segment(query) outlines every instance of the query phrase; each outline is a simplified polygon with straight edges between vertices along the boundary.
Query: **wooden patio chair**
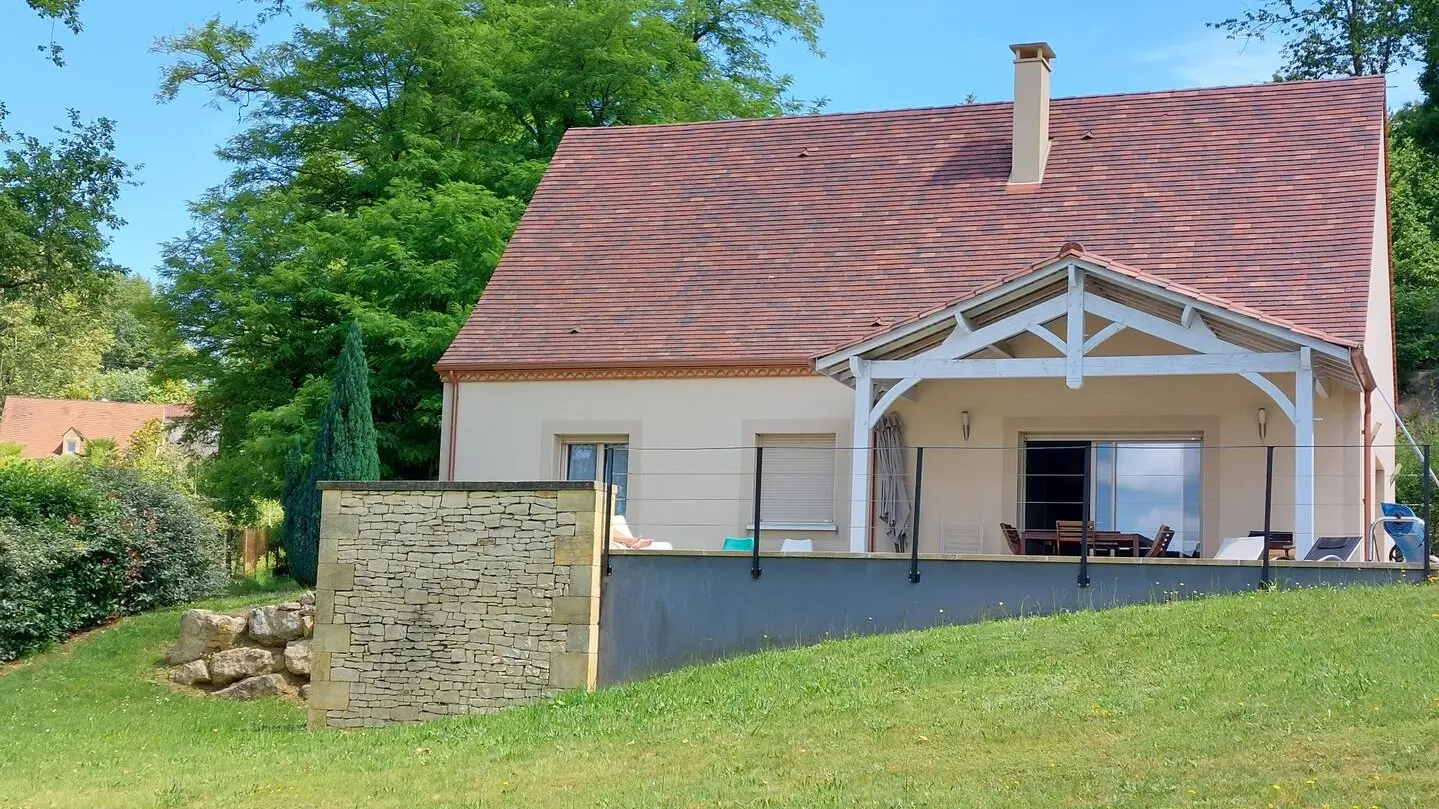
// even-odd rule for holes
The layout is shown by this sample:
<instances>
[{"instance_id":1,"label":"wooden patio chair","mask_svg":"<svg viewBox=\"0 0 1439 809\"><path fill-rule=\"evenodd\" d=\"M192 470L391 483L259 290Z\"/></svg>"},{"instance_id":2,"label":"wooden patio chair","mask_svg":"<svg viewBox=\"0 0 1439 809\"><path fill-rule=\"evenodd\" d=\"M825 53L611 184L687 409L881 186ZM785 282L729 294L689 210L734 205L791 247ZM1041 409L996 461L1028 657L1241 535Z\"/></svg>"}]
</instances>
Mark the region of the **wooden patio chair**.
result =
<instances>
[{"instance_id":1,"label":"wooden patio chair","mask_svg":"<svg viewBox=\"0 0 1439 809\"><path fill-rule=\"evenodd\" d=\"M1057 536L1063 539L1081 539L1084 531L1084 522L1080 520L1057 520L1055 524ZM1094 523L1091 519L1088 524L1088 534L1092 540L1096 532Z\"/></svg>"},{"instance_id":2,"label":"wooden patio chair","mask_svg":"<svg viewBox=\"0 0 1439 809\"><path fill-rule=\"evenodd\" d=\"M1056 535L1058 540L1057 545L1062 548L1065 542L1081 542L1084 535L1085 522L1081 520L1056 520L1055 525ZM1096 532L1094 523L1091 519L1088 523L1088 534L1090 541L1090 554L1096 553L1096 548L1094 543Z\"/></svg>"},{"instance_id":3,"label":"wooden patio chair","mask_svg":"<svg viewBox=\"0 0 1439 809\"><path fill-rule=\"evenodd\" d=\"M1020 534L1014 526L1006 523L1000 523L1001 530L1011 551L1015 555L1024 555L1024 543Z\"/></svg>"},{"instance_id":4,"label":"wooden patio chair","mask_svg":"<svg viewBox=\"0 0 1439 809\"><path fill-rule=\"evenodd\" d=\"M1166 525L1161 525L1146 553L1144 554L1146 558L1152 558L1164 556L1175 534L1174 530Z\"/></svg>"}]
</instances>

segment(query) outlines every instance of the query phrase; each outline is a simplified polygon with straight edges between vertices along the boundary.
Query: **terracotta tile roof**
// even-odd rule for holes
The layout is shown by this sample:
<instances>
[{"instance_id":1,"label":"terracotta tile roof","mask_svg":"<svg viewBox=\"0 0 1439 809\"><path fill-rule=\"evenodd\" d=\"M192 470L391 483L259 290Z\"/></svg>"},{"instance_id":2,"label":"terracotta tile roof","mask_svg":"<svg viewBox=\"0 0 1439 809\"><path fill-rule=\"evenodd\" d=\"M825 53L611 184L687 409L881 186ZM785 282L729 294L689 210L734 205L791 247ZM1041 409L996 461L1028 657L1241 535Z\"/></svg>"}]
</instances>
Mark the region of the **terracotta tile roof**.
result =
<instances>
[{"instance_id":1,"label":"terracotta tile roof","mask_svg":"<svg viewBox=\"0 0 1439 809\"><path fill-rule=\"evenodd\" d=\"M24 458L39 458L59 454L65 432L73 428L85 439L112 439L122 447L128 443L132 434L146 423L155 418L170 420L187 416L190 408L182 405L106 402L9 396L4 400L3 413L0 417L0 443L14 442L22 445Z\"/></svg>"},{"instance_id":2,"label":"terracotta tile roof","mask_svg":"<svg viewBox=\"0 0 1439 809\"><path fill-rule=\"evenodd\" d=\"M1092 252L1075 242L1067 242L1057 255L1035 263L1016 272L998 277L958 298L945 302L898 321L887 320L848 343L826 350L812 358L817 360L855 348L870 340L955 307L970 299L1054 267L1058 262L1071 258L1097 265L1146 284L1204 303L1305 336L1351 348L1361 346L1360 341L1337 337L1332 333L1306 327L1282 317L1277 317L1223 297L1167 280Z\"/></svg>"},{"instance_id":3,"label":"terracotta tile roof","mask_svg":"<svg viewBox=\"0 0 1439 809\"><path fill-rule=\"evenodd\" d=\"M1055 100L1051 113L1052 149L1040 191L1008 193L1010 103L885 112L663 126L572 130L565 138L477 308L436 368L456 369L803 363L891 324L961 298L1050 257L1069 241L1150 277L1346 343L1362 342L1385 114L1384 79L1378 77Z\"/></svg>"}]
</instances>

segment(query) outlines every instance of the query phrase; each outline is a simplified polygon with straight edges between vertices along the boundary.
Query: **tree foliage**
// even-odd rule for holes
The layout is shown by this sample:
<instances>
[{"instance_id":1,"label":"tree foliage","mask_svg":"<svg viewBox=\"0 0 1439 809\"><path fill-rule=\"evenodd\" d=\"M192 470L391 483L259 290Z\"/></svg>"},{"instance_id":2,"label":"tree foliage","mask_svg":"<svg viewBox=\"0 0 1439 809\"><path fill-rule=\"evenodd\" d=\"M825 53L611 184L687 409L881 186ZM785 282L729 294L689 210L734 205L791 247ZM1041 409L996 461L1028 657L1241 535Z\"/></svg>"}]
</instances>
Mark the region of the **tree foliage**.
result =
<instances>
[{"instance_id":1,"label":"tree foliage","mask_svg":"<svg viewBox=\"0 0 1439 809\"><path fill-rule=\"evenodd\" d=\"M101 293L95 301L85 301L73 294L39 303L21 300L0 304L0 397L11 394L64 398L180 403L189 401L194 392L183 381L158 378L155 371L162 357L182 348L162 338L153 319L155 304L152 289L144 279L122 276L107 281L108 292Z\"/></svg>"},{"instance_id":2,"label":"tree foliage","mask_svg":"<svg viewBox=\"0 0 1439 809\"><path fill-rule=\"evenodd\" d=\"M572 127L773 115L810 108L789 96L789 77L774 73L763 53L768 44L788 35L814 47L821 18L812 0L336 0L314 0L318 24L297 27L285 41L262 45L258 27L213 21L158 43L175 60L159 92L166 99L191 86L207 92L213 102L243 108L252 126L220 150L234 168L231 180L194 205L195 227L165 247L166 309L175 335L194 351L167 361L164 372L198 384L196 426L220 431L221 447L209 481L227 509L244 516L251 498L278 494L284 459L296 436L310 440L329 392L322 370L344 341L346 324L357 320L366 333L380 461L388 476L431 477L437 470L440 382L431 369L480 295L563 132Z\"/></svg>"},{"instance_id":3,"label":"tree foliage","mask_svg":"<svg viewBox=\"0 0 1439 809\"><path fill-rule=\"evenodd\" d=\"M114 155L114 121L104 118L86 124L74 110L68 112L69 126L56 129L60 136L53 143L23 134L9 135L0 130L0 143L7 144L0 165L0 303L24 300L40 306L70 295L86 303L96 301L109 291L112 278L122 271L105 258L106 230L121 227L125 222L113 211L116 198L131 176L131 169Z\"/></svg>"},{"instance_id":4,"label":"tree foliage","mask_svg":"<svg viewBox=\"0 0 1439 809\"><path fill-rule=\"evenodd\" d=\"M106 259L107 231L124 224L113 210L120 191L129 181L131 168L114 156L113 123L106 118L85 124L73 110L68 113L69 123L51 143L29 135L0 133L0 143L7 144L0 162L0 397L12 393L86 398L94 393L103 354L113 346L110 302L123 271Z\"/></svg>"},{"instance_id":5,"label":"tree foliage","mask_svg":"<svg viewBox=\"0 0 1439 809\"><path fill-rule=\"evenodd\" d=\"M1285 61L1277 77L1284 80L1315 79L1337 76L1383 75L1419 57L1422 52L1421 23L1411 0L1266 0L1260 4L1246 9L1241 15L1211 24L1234 39L1259 39L1275 38L1283 41L1282 52Z\"/></svg>"},{"instance_id":6,"label":"tree foliage","mask_svg":"<svg viewBox=\"0 0 1439 809\"><path fill-rule=\"evenodd\" d=\"M1285 62L1278 75L1282 79L1309 79L1339 76L1382 75L1417 59L1423 66L1419 81L1423 99L1392 116L1389 144L1389 198L1396 337L1396 363L1401 387L1418 372L1439 367L1439 112L1439 3L1434 0L1269 0L1237 17L1212 24L1234 37L1281 38Z\"/></svg>"},{"instance_id":7,"label":"tree foliage","mask_svg":"<svg viewBox=\"0 0 1439 809\"><path fill-rule=\"evenodd\" d=\"M82 28L79 12L80 0L23 0L30 9L43 18L56 20L73 33L78 34ZM63 48L52 40L47 44L38 45L37 50L48 54L51 61L57 66L63 66Z\"/></svg>"},{"instance_id":8,"label":"tree foliage","mask_svg":"<svg viewBox=\"0 0 1439 809\"><path fill-rule=\"evenodd\" d=\"M1416 372L1439 367L1439 155L1416 140L1412 124L1418 108L1410 108L1395 115L1391 128L1389 166L1391 250L1393 262L1396 362L1401 380L1410 380Z\"/></svg>"}]
</instances>

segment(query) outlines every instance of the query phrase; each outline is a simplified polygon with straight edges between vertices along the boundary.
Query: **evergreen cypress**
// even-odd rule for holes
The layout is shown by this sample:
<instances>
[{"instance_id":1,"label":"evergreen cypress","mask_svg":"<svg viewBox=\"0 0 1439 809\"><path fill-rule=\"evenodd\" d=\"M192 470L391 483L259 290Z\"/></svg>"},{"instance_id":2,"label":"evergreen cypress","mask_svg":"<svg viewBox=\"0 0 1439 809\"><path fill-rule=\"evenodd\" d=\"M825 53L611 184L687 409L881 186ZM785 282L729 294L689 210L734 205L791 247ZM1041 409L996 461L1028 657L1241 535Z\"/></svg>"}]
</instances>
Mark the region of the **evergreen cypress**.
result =
<instances>
[{"instance_id":1,"label":"evergreen cypress","mask_svg":"<svg viewBox=\"0 0 1439 809\"><path fill-rule=\"evenodd\" d=\"M292 493L286 505L286 550L290 559L291 575L302 584L314 585L317 571L321 499L317 484L322 481L342 480L371 481L380 479L380 469L368 382L368 373L359 323L352 323L343 349L332 375L332 391L323 411L308 467L297 479L304 481ZM298 464L298 450L292 450L291 458ZM294 505L293 521L289 511Z\"/></svg>"},{"instance_id":2,"label":"evergreen cypress","mask_svg":"<svg viewBox=\"0 0 1439 809\"><path fill-rule=\"evenodd\" d=\"M306 484L308 480L308 470L303 458L303 443L297 436L293 442L287 460L281 498L281 503L284 515L281 537L290 569L294 569L297 560L307 559L306 549L312 546L303 539L304 533L300 517L312 510L307 498Z\"/></svg>"}]
</instances>

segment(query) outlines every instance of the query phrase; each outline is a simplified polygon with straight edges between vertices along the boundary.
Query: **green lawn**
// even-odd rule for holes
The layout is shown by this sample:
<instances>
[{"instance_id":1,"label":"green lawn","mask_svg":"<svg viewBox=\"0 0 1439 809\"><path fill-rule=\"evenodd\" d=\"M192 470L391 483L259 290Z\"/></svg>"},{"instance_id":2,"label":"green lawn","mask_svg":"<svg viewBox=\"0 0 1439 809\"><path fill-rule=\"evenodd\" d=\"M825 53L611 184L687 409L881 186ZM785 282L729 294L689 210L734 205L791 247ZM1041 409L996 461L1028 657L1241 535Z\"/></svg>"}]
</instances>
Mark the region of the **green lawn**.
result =
<instances>
[{"instance_id":1,"label":"green lawn","mask_svg":"<svg viewBox=\"0 0 1439 809\"><path fill-rule=\"evenodd\" d=\"M1251 595L837 642L799 651L769 653L700 668L595 695L569 695L533 709L398 729L309 734L300 707L279 701L237 704L180 694L151 679L158 654L173 640L177 612L142 616L0 675L0 807L478 807L922 806L1007 807L1427 807L1439 804L1439 589L1430 586Z\"/></svg>"}]
</instances>

